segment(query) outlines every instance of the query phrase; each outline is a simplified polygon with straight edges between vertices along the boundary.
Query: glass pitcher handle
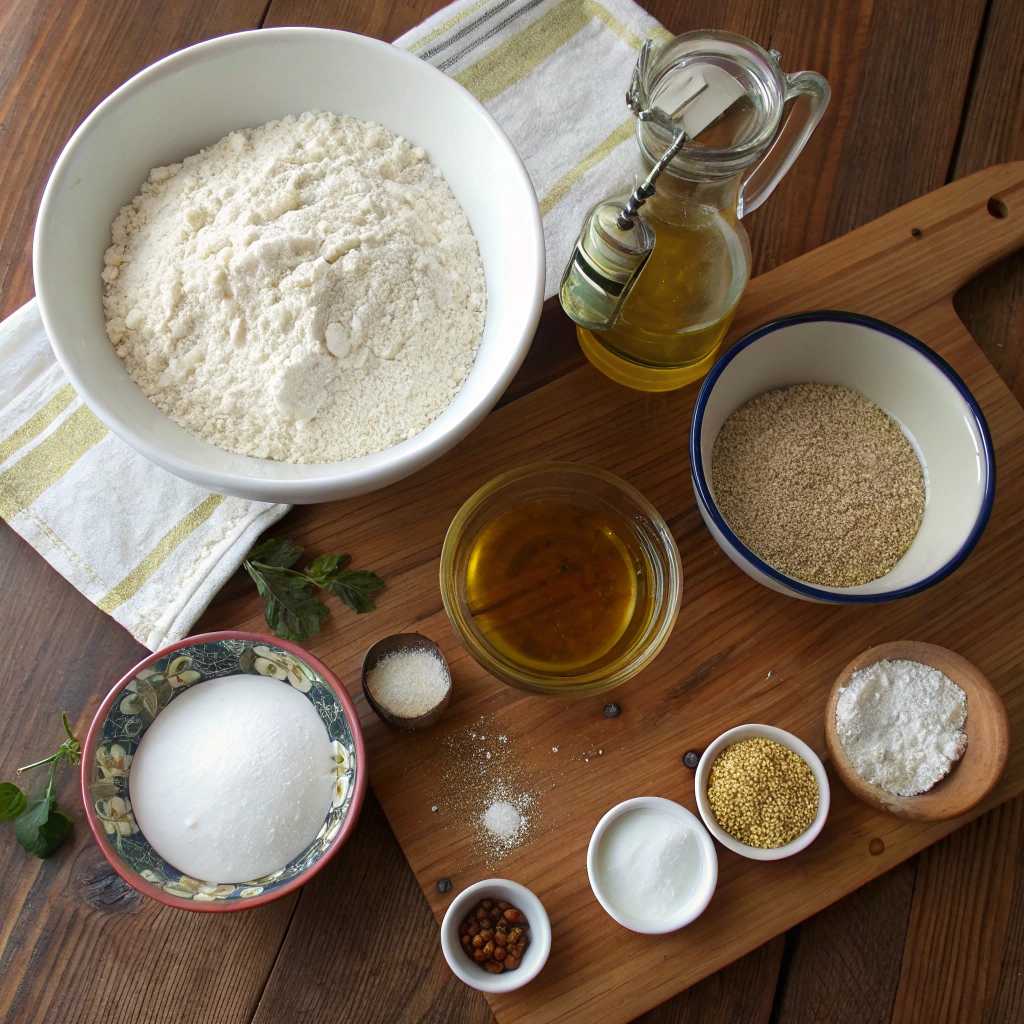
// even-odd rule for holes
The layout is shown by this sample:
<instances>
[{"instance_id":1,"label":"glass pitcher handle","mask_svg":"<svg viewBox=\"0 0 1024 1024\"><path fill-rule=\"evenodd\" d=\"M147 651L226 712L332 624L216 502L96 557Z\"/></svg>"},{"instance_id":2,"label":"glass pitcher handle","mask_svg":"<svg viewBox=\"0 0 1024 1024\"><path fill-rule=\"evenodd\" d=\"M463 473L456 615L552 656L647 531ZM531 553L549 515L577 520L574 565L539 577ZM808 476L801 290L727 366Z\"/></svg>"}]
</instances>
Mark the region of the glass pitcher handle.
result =
<instances>
[{"instance_id":1,"label":"glass pitcher handle","mask_svg":"<svg viewBox=\"0 0 1024 1024\"><path fill-rule=\"evenodd\" d=\"M809 102L802 123L798 120L796 103L790 110L772 144L759 161L748 174L741 189L736 215L741 217L757 208L767 199L790 168L824 114L830 98L830 87L825 78L813 71L801 71L783 76L785 85L785 103L806 96Z\"/></svg>"}]
</instances>

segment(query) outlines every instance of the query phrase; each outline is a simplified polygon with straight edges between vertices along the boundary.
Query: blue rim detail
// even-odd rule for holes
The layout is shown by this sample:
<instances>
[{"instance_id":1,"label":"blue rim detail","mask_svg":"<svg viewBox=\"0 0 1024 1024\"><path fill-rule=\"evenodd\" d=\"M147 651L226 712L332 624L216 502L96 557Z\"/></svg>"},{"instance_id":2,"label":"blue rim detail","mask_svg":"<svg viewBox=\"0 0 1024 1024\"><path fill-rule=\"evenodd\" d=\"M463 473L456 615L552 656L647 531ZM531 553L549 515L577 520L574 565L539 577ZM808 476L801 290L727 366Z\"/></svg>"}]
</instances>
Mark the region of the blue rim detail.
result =
<instances>
[{"instance_id":1,"label":"blue rim detail","mask_svg":"<svg viewBox=\"0 0 1024 1024\"><path fill-rule=\"evenodd\" d=\"M699 499L721 532L751 565L789 590L820 602L843 604L871 604L895 600L918 593L946 578L961 565L977 544L989 520L995 496L996 469L992 440L984 414L970 390L953 368L938 354L918 339L888 323L865 315L836 310L813 310L772 320L745 336L720 357L708 374L699 393L691 422L689 449L692 481ZM729 527L712 497L705 474L700 449L700 438L705 410L716 383L733 359L750 345L784 327L809 322L838 322L855 324L871 328L911 347L935 365L956 388L970 409L981 437L985 479L985 489L978 517L967 539L953 558L933 574L914 584L890 592L870 594L842 594L822 589L787 576L762 560L747 547Z\"/></svg>"}]
</instances>

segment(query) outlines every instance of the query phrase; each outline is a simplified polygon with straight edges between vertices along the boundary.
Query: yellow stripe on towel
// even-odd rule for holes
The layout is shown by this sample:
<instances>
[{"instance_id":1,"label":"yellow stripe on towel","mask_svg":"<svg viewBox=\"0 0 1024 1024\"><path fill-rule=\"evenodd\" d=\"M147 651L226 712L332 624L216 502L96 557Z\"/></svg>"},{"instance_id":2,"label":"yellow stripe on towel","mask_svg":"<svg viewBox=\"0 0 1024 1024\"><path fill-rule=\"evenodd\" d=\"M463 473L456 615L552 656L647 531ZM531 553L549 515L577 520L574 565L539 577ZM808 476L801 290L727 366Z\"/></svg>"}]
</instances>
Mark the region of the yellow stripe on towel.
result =
<instances>
[{"instance_id":1,"label":"yellow stripe on towel","mask_svg":"<svg viewBox=\"0 0 1024 1024\"><path fill-rule=\"evenodd\" d=\"M630 119L624 122L589 154L561 177L539 203L542 216L546 216L568 193L584 174L603 160L620 144L632 137L634 130L634 122Z\"/></svg>"},{"instance_id":2,"label":"yellow stripe on towel","mask_svg":"<svg viewBox=\"0 0 1024 1024\"><path fill-rule=\"evenodd\" d=\"M40 434L66 409L77 396L71 385L67 384L63 387L40 409L21 426L0 443L0 464L6 462L13 454Z\"/></svg>"},{"instance_id":3,"label":"yellow stripe on towel","mask_svg":"<svg viewBox=\"0 0 1024 1024\"><path fill-rule=\"evenodd\" d=\"M208 520L213 513L225 499L223 495L211 494L198 506L167 531L154 548L134 569L101 599L95 603L101 610L110 613L137 593L149 580L177 547L201 525Z\"/></svg>"},{"instance_id":4,"label":"yellow stripe on towel","mask_svg":"<svg viewBox=\"0 0 1024 1024\"><path fill-rule=\"evenodd\" d=\"M0 475L0 517L9 522L20 512L27 508L45 491L67 473L82 456L108 434L108 430L84 404L72 413L46 438Z\"/></svg>"}]
</instances>

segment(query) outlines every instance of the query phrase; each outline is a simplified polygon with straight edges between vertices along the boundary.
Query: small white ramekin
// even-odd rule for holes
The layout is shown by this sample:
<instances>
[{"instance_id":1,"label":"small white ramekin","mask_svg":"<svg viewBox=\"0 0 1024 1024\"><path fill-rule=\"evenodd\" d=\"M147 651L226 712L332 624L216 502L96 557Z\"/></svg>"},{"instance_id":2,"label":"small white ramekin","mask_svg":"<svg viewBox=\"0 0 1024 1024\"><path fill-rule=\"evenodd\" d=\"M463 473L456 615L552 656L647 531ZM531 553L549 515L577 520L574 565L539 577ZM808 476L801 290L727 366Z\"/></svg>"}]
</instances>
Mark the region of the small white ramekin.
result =
<instances>
[{"instance_id":1,"label":"small white ramekin","mask_svg":"<svg viewBox=\"0 0 1024 1024\"><path fill-rule=\"evenodd\" d=\"M475 989L489 993L504 993L523 987L537 976L548 959L551 946L551 928L547 912L538 897L526 887L513 881L495 878L481 881L471 885L454 898L445 914L441 926L441 944L446 961L458 978ZM458 929L467 914L478 901L488 898L507 902L521 911L526 917L530 935L530 940L517 970L494 974L487 972L468 956L461 946Z\"/></svg>"},{"instance_id":2,"label":"small white ramekin","mask_svg":"<svg viewBox=\"0 0 1024 1024\"><path fill-rule=\"evenodd\" d=\"M602 907L616 922L633 931L646 934L662 934L675 931L691 923L705 910L716 888L718 873L718 860L712 839L697 817L680 804L664 798L645 796L627 800L613 807L601 818L591 838L588 850L587 867L591 888ZM702 881L681 910L672 917L654 921L634 916L615 907L605 894L596 865L598 851L604 835L611 823L624 813L637 808L654 808L665 812L682 821L694 830L700 844L703 863Z\"/></svg>"},{"instance_id":3,"label":"small white ramekin","mask_svg":"<svg viewBox=\"0 0 1024 1024\"><path fill-rule=\"evenodd\" d=\"M745 724L726 731L707 747L698 764L695 775L695 795L700 815L711 834L726 848L749 859L766 861L783 859L804 850L820 833L826 821L830 804L830 789L826 772L820 759L809 746L793 734L775 727L757 724ZM762 737L775 741L796 753L807 763L814 773L819 789L818 813L810 826L792 842L774 849L762 849L742 843L720 827L707 799L707 788L711 767L720 752L731 744L756 737Z\"/></svg>"}]
</instances>

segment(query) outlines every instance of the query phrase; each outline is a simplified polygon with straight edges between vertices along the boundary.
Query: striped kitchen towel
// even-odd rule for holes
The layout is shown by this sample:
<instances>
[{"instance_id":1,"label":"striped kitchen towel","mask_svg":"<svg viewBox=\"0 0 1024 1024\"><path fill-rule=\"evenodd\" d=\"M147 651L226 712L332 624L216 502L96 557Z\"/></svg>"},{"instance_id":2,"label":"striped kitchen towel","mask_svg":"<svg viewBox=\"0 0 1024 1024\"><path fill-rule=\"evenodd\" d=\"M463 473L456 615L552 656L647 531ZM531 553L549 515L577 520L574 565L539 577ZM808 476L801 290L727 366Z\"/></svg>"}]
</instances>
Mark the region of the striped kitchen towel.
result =
<instances>
[{"instance_id":1,"label":"striped kitchen towel","mask_svg":"<svg viewBox=\"0 0 1024 1024\"><path fill-rule=\"evenodd\" d=\"M288 511L288 505L260 503L213 494L155 466L107 430L77 396L53 355L34 299L0 323L0 516L91 602L110 614L151 651L185 636L215 594L237 568L258 535Z\"/></svg>"},{"instance_id":2,"label":"striped kitchen towel","mask_svg":"<svg viewBox=\"0 0 1024 1024\"><path fill-rule=\"evenodd\" d=\"M397 40L394 44L410 51L451 75L484 103L517 148L531 176L543 216L547 263L546 298L554 295L587 210L600 199L633 183L634 161L633 123L624 100L640 46L646 37L669 39L672 35L631 0L457 0Z\"/></svg>"},{"instance_id":3,"label":"striped kitchen towel","mask_svg":"<svg viewBox=\"0 0 1024 1024\"><path fill-rule=\"evenodd\" d=\"M154 466L108 431L80 400L54 359L34 299L0 324L0 516L88 599L111 615L151 650L186 636L199 615L239 565L258 535L288 511L288 506L218 496ZM554 294L587 207L632 180L632 124L622 100L640 44L648 36L669 37L657 22L628 0L458 0L395 42L450 74L483 101L514 142L529 170L543 213L548 265L547 296Z\"/></svg>"}]
</instances>

